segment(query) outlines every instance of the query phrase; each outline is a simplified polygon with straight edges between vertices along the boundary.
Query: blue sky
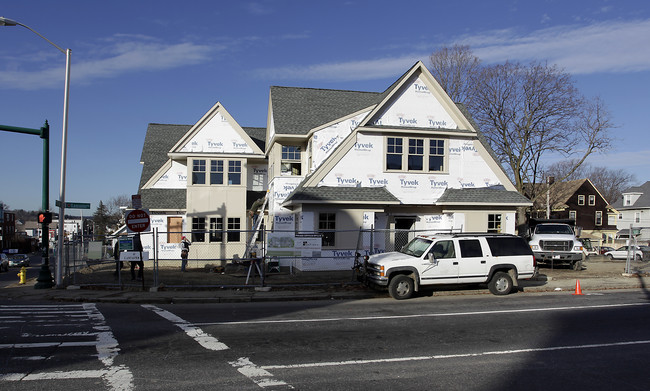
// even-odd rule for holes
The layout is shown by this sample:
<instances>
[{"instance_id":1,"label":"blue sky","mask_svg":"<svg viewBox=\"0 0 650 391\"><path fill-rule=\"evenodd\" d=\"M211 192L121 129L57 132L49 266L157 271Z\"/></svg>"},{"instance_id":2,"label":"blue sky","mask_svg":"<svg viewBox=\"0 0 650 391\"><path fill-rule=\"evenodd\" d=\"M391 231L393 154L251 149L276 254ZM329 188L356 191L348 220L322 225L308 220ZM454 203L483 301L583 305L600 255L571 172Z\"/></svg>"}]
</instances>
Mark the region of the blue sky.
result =
<instances>
[{"instance_id":1,"label":"blue sky","mask_svg":"<svg viewBox=\"0 0 650 391\"><path fill-rule=\"evenodd\" d=\"M443 45L468 44L485 63L542 60L556 64L573 74L581 92L590 97L599 95L608 107L617 126L611 133L617 140L611 152L590 159L593 164L635 173L639 185L650 179L650 144L647 132L650 103L650 4L644 0L566 0L453 2L449 1L292 1L288 0L228 1L138 1L37 1L25 0L0 4L0 15L27 25L61 47L72 49L66 192L66 201L91 202L91 214L100 200L137 193L141 168L139 161L147 123L193 124L219 100L242 126L266 126L269 87L274 85L371 91L383 91L419 59L427 64L430 53ZM46 118L51 126L50 208L59 194L65 56L29 30L17 26L0 28L0 124L40 129ZM0 132L0 199L12 209L41 209L42 142L37 136Z\"/></svg>"}]
</instances>

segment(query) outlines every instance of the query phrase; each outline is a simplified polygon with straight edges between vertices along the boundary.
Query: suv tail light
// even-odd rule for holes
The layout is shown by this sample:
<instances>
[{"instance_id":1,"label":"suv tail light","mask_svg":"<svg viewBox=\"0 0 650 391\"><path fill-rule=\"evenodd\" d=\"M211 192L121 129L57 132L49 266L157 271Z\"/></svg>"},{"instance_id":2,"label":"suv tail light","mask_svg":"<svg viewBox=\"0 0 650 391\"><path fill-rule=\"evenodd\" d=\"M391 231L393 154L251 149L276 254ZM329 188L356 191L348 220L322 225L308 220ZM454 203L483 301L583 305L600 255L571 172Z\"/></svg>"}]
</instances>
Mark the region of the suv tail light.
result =
<instances>
[{"instance_id":1,"label":"suv tail light","mask_svg":"<svg viewBox=\"0 0 650 391\"><path fill-rule=\"evenodd\" d=\"M532 255L533 261L533 266L534 268L537 267L537 262L535 257L533 256Z\"/></svg>"}]
</instances>

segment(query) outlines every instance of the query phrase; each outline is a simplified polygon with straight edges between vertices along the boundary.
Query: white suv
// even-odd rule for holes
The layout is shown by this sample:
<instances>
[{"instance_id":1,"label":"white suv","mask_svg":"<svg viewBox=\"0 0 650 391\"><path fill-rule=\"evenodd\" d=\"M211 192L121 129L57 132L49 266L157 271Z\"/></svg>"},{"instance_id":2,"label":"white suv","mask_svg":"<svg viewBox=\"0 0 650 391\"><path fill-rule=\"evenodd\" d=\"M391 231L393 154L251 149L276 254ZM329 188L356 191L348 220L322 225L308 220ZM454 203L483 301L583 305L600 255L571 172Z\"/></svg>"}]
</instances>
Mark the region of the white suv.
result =
<instances>
[{"instance_id":1,"label":"white suv","mask_svg":"<svg viewBox=\"0 0 650 391\"><path fill-rule=\"evenodd\" d=\"M487 283L490 292L496 295L507 295L518 285L517 279L530 279L536 274L536 262L532 251L524 239L518 236L504 234L462 233L458 234L421 235L414 238L398 252L389 252L365 257L361 275L370 286L387 287L391 297L399 300L410 298L421 286L430 285L464 284L473 283Z\"/></svg>"}]
</instances>

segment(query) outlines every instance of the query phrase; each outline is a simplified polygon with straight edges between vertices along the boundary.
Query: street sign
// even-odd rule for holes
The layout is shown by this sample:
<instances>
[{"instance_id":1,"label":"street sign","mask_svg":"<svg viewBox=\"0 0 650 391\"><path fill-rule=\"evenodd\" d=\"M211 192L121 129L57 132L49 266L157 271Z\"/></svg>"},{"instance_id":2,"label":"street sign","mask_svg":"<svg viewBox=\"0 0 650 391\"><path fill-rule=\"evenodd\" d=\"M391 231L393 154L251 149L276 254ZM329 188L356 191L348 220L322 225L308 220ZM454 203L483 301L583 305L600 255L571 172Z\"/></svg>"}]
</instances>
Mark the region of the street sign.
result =
<instances>
[{"instance_id":1,"label":"street sign","mask_svg":"<svg viewBox=\"0 0 650 391\"><path fill-rule=\"evenodd\" d=\"M65 208L68 209L90 209L90 203L70 202L65 202ZM56 200L54 204L58 207L62 206L60 200Z\"/></svg>"},{"instance_id":2,"label":"street sign","mask_svg":"<svg viewBox=\"0 0 650 391\"><path fill-rule=\"evenodd\" d=\"M132 207L135 209L140 209L142 208L142 204L141 195L137 194L136 195L132 195Z\"/></svg>"},{"instance_id":3,"label":"street sign","mask_svg":"<svg viewBox=\"0 0 650 391\"><path fill-rule=\"evenodd\" d=\"M133 232L143 232L148 230L150 226L150 221L149 214L144 210L132 210L127 214L126 219L126 224L128 229Z\"/></svg>"}]
</instances>

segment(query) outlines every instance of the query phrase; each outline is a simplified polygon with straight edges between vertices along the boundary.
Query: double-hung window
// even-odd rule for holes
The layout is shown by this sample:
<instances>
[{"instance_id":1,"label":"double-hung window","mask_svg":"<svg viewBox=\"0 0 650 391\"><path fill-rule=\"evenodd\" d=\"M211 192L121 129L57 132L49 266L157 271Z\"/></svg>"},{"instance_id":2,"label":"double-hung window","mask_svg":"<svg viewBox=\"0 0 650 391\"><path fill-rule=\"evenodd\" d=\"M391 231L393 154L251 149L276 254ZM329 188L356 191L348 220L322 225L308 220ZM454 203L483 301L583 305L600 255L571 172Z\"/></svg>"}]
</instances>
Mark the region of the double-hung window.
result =
<instances>
[{"instance_id":1,"label":"double-hung window","mask_svg":"<svg viewBox=\"0 0 650 391\"><path fill-rule=\"evenodd\" d=\"M228 226L227 227L227 238L228 242L240 242L240 230L241 232L240 218L228 218L227 221Z\"/></svg>"},{"instance_id":2,"label":"double-hung window","mask_svg":"<svg viewBox=\"0 0 650 391\"><path fill-rule=\"evenodd\" d=\"M336 213L319 213L319 219L318 226L319 230L322 237L322 246L335 246L335 240L336 218Z\"/></svg>"},{"instance_id":3,"label":"double-hung window","mask_svg":"<svg viewBox=\"0 0 650 391\"><path fill-rule=\"evenodd\" d=\"M223 218L218 217L216 218L210 218L210 222L209 239L210 242L223 242Z\"/></svg>"},{"instance_id":4,"label":"double-hung window","mask_svg":"<svg viewBox=\"0 0 650 391\"><path fill-rule=\"evenodd\" d=\"M597 226L601 226L602 224L602 211L596 211L595 216L595 225Z\"/></svg>"},{"instance_id":5,"label":"double-hung window","mask_svg":"<svg viewBox=\"0 0 650 391\"><path fill-rule=\"evenodd\" d=\"M403 143L402 138L389 137L387 140L386 168L386 170L402 170Z\"/></svg>"},{"instance_id":6,"label":"double-hung window","mask_svg":"<svg viewBox=\"0 0 650 391\"><path fill-rule=\"evenodd\" d=\"M424 168L424 139L414 139L412 138L408 140L409 144L408 155L408 171L422 171Z\"/></svg>"},{"instance_id":7,"label":"double-hung window","mask_svg":"<svg viewBox=\"0 0 650 391\"><path fill-rule=\"evenodd\" d=\"M298 146L294 146L286 145L282 146L281 157L281 175L301 175L301 148Z\"/></svg>"},{"instance_id":8,"label":"double-hung window","mask_svg":"<svg viewBox=\"0 0 650 391\"><path fill-rule=\"evenodd\" d=\"M595 206L595 195L589 195L588 198L588 205L591 206Z\"/></svg>"},{"instance_id":9,"label":"double-hung window","mask_svg":"<svg viewBox=\"0 0 650 391\"><path fill-rule=\"evenodd\" d=\"M241 161L228 161L228 185L241 185L241 172L242 170L241 165Z\"/></svg>"},{"instance_id":10,"label":"double-hung window","mask_svg":"<svg viewBox=\"0 0 650 391\"><path fill-rule=\"evenodd\" d=\"M223 184L224 168L224 164L222 160L211 160L210 177L210 185L219 185Z\"/></svg>"},{"instance_id":11,"label":"double-hung window","mask_svg":"<svg viewBox=\"0 0 650 391\"><path fill-rule=\"evenodd\" d=\"M584 206L585 204L585 195L578 195L578 205L580 206Z\"/></svg>"},{"instance_id":12,"label":"double-hung window","mask_svg":"<svg viewBox=\"0 0 650 391\"><path fill-rule=\"evenodd\" d=\"M429 171L434 172L441 172L445 170L444 162L445 160L445 141L442 139L429 139Z\"/></svg>"},{"instance_id":13,"label":"double-hung window","mask_svg":"<svg viewBox=\"0 0 650 391\"><path fill-rule=\"evenodd\" d=\"M205 217L193 217L192 220L192 242L205 242Z\"/></svg>"},{"instance_id":14,"label":"double-hung window","mask_svg":"<svg viewBox=\"0 0 650 391\"><path fill-rule=\"evenodd\" d=\"M206 160L202 159L193 159L192 180L192 184L206 184Z\"/></svg>"}]
</instances>

